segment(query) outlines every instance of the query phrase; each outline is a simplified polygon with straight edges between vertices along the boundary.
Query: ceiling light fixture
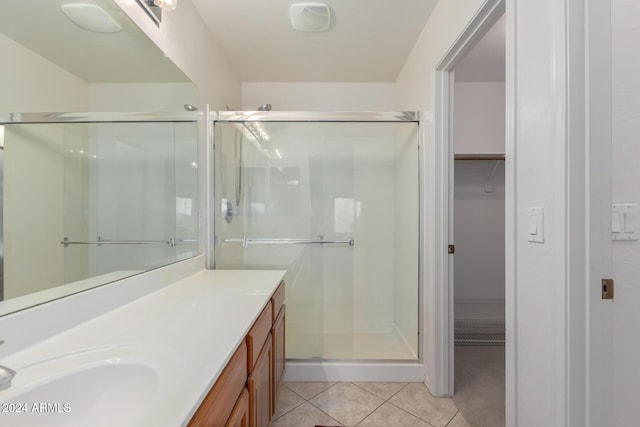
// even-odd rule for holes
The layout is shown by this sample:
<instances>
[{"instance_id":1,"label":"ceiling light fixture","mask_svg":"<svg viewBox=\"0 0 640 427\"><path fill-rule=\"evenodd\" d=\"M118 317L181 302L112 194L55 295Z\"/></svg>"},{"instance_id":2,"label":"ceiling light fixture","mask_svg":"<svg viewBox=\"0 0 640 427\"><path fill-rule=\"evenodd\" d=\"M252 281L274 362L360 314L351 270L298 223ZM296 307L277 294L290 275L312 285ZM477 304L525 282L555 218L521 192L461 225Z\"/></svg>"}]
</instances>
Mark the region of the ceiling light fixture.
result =
<instances>
[{"instance_id":1,"label":"ceiling light fixture","mask_svg":"<svg viewBox=\"0 0 640 427\"><path fill-rule=\"evenodd\" d=\"M323 3L295 3L290 6L289 13L292 27L297 31L310 32L319 32L329 30L331 23L331 12L329 6Z\"/></svg>"},{"instance_id":2,"label":"ceiling light fixture","mask_svg":"<svg viewBox=\"0 0 640 427\"><path fill-rule=\"evenodd\" d=\"M177 8L178 0L149 0L149 3L161 8L166 11L172 11L176 9Z\"/></svg>"},{"instance_id":3,"label":"ceiling light fixture","mask_svg":"<svg viewBox=\"0 0 640 427\"><path fill-rule=\"evenodd\" d=\"M89 31L101 33L111 33L121 31L122 27L111 15L99 6L94 4L74 3L68 3L60 6L63 13L75 24Z\"/></svg>"}]
</instances>

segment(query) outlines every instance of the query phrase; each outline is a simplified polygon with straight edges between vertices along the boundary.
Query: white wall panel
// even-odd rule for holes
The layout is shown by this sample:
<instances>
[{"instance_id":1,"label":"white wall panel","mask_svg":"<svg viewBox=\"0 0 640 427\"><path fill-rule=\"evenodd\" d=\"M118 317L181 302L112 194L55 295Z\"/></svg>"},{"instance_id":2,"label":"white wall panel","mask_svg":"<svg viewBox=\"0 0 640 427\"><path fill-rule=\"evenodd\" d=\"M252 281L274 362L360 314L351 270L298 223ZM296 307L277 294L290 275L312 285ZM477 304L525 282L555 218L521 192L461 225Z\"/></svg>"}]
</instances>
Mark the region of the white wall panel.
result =
<instances>
[{"instance_id":1,"label":"white wall panel","mask_svg":"<svg viewBox=\"0 0 640 427\"><path fill-rule=\"evenodd\" d=\"M640 171L638 167L640 156L640 58L637 54L637 41L640 37L640 6L637 1L621 0L611 2L612 8L612 169L613 202L640 202ZM613 273L615 281L615 295L613 305L613 358L611 362L613 377L613 420L612 425L618 427L633 425L640 417L640 408L637 403L640 398L640 341L636 338L640 327L640 285L640 242L613 242Z\"/></svg>"}]
</instances>

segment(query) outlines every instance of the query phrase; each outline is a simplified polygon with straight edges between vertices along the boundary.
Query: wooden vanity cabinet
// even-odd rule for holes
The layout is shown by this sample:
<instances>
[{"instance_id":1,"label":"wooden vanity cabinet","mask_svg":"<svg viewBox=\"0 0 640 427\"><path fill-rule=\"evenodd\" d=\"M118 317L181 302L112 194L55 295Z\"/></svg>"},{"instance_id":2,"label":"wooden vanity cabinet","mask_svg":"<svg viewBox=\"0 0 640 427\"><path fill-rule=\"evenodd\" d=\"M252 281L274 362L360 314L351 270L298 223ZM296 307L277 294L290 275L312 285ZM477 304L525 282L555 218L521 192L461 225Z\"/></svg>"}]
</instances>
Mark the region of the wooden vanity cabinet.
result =
<instances>
[{"instance_id":1,"label":"wooden vanity cabinet","mask_svg":"<svg viewBox=\"0 0 640 427\"><path fill-rule=\"evenodd\" d=\"M275 414L275 405L284 378L285 368L285 307L283 304L273 324L272 332L273 344L273 370L272 393L272 410L271 415Z\"/></svg>"},{"instance_id":2,"label":"wooden vanity cabinet","mask_svg":"<svg viewBox=\"0 0 640 427\"><path fill-rule=\"evenodd\" d=\"M285 364L284 344L285 330L284 281L281 283L250 329L245 339L236 351L218 379L189 423L189 427L268 427L275 410L275 402L284 376Z\"/></svg>"}]
</instances>

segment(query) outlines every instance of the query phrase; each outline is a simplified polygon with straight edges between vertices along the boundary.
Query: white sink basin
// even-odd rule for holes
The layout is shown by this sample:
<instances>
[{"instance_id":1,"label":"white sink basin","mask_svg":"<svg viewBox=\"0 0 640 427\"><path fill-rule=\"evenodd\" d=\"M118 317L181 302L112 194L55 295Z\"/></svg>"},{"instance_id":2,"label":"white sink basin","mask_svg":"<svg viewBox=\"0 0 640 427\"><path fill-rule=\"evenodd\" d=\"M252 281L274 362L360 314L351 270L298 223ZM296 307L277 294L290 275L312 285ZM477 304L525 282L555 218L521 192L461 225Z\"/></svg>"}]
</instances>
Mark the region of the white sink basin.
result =
<instances>
[{"instance_id":1,"label":"white sink basin","mask_svg":"<svg viewBox=\"0 0 640 427\"><path fill-rule=\"evenodd\" d=\"M89 350L52 359L21 368L16 368L17 374L9 389L0 391L0 425L21 426L132 426L145 425L144 420L154 412L154 401L171 390L167 375L176 372L177 365L157 349L141 346L113 347Z\"/></svg>"}]
</instances>

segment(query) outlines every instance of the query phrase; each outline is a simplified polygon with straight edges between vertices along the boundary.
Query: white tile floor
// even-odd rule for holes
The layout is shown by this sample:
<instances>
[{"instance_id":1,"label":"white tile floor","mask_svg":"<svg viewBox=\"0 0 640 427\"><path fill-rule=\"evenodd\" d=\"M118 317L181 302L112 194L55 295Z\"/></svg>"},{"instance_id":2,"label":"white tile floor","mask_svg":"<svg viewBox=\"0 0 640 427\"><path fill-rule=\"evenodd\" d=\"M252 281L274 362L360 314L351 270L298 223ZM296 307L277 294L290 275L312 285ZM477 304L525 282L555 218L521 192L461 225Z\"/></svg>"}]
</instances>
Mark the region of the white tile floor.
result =
<instances>
[{"instance_id":1,"label":"white tile floor","mask_svg":"<svg viewBox=\"0 0 640 427\"><path fill-rule=\"evenodd\" d=\"M361 427L470 427L449 398L433 398L423 383L385 383L371 382L359 383L341 382L339 383L285 383L280 393L272 427L356 426Z\"/></svg>"}]
</instances>

